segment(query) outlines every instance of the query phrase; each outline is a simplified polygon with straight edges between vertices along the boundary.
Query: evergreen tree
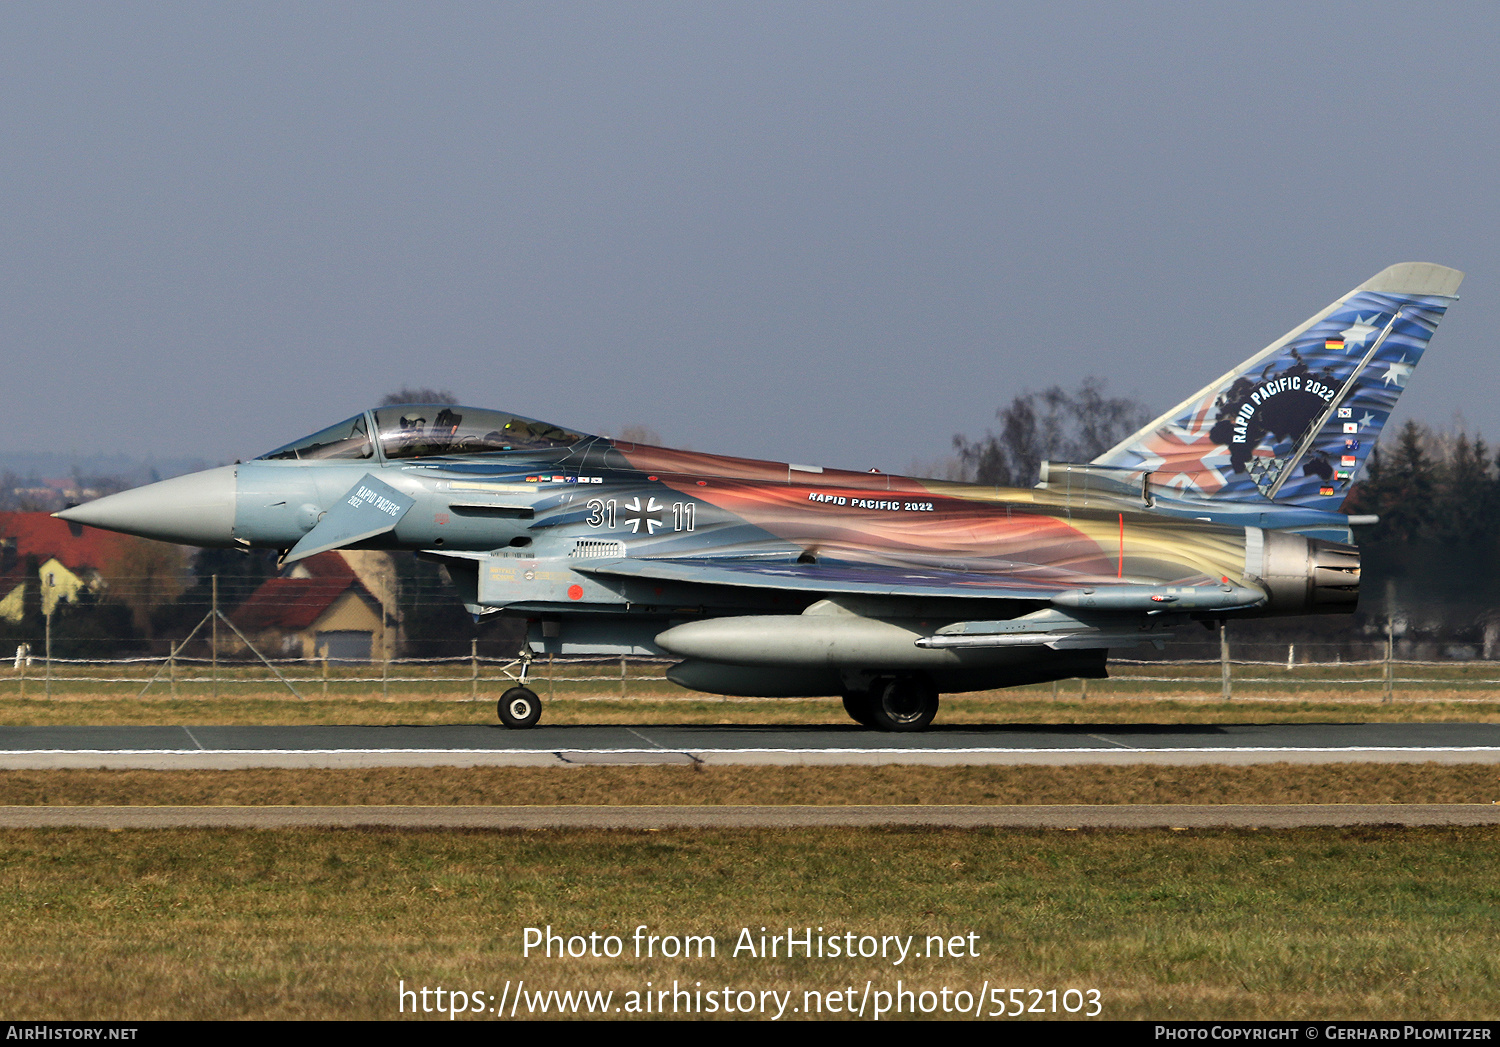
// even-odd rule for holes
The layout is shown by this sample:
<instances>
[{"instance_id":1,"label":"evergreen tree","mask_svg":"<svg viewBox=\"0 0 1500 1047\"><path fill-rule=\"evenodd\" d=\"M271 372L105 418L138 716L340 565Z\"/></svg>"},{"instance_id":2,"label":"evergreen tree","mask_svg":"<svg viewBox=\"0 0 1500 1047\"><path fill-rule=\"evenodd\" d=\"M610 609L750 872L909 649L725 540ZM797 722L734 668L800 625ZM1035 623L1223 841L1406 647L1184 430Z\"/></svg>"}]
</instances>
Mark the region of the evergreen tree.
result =
<instances>
[{"instance_id":1,"label":"evergreen tree","mask_svg":"<svg viewBox=\"0 0 1500 1047\"><path fill-rule=\"evenodd\" d=\"M59 601L53 614L52 631L52 653L55 658L91 659L117 657L139 649L139 635L135 629L130 608L122 602L98 598L89 589L82 589L69 601Z\"/></svg>"},{"instance_id":2,"label":"evergreen tree","mask_svg":"<svg viewBox=\"0 0 1500 1047\"><path fill-rule=\"evenodd\" d=\"M8 645L26 643L31 645L34 652L39 651L44 631L39 574L40 563L35 555L28 555L25 560L24 569L21 579L22 593L22 615L17 621L0 618L0 641ZM8 648L3 654L11 653Z\"/></svg>"},{"instance_id":3,"label":"evergreen tree","mask_svg":"<svg viewBox=\"0 0 1500 1047\"><path fill-rule=\"evenodd\" d=\"M1409 543L1426 536L1434 517L1434 498L1438 488L1436 470L1424 447L1428 435L1425 428L1409 420L1401 429L1396 447L1385 466L1379 498L1382 537L1394 541Z\"/></svg>"},{"instance_id":4,"label":"evergreen tree","mask_svg":"<svg viewBox=\"0 0 1500 1047\"><path fill-rule=\"evenodd\" d=\"M1471 441L1466 433L1460 432L1442 466L1432 521L1433 538L1446 543L1468 545L1480 544L1494 537L1494 518L1495 486L1487 449L1482 438Z\"/></svg>"},{"instance_id":5,"label":"evergreen tree","mask_svg":"<svg viewBox=\"0 0 1500 1047\"><path fill-rule=\"evenodd\" d=\"M406 642L406 654L411 657L437 657L469 654L471 640L478 635L475 623L463 606L453 586L446 579L442 568L431 562L419 559L409 552L397 552L393 556L399 583L399 601Z\"/></svg>"}]
</instances>

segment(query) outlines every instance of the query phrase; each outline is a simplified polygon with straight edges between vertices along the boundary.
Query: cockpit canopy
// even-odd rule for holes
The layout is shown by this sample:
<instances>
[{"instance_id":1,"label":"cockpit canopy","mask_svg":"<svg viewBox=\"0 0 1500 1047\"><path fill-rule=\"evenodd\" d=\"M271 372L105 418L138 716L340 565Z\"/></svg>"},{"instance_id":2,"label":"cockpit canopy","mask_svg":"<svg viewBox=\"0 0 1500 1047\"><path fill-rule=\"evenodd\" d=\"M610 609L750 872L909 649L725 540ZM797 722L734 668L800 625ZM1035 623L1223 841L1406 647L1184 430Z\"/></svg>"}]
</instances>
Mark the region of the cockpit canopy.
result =
<instances>
[{"instance_id":1,"label":"cockpit canopy","mask_svg":"<svg viewBox=\"0 0 1500 1047\"><path fill-rule=\"evenodd\" d=\"M366 416L362 413L348 420L259 456L259 460L279 460L368 459L374 456L368 433Z\"/></svg>"},{"instance_id":2,"label":"cockpit canopy","mask_svg":"<svg viewBox=\"0 0 1500 1047\"><path fill-rule=\"evenodd\" d=\"M574 444L587 436L550 424L502 412L445 404L410 404L378 408L373 411L376 432L385 458L400 459L544 449ZM303 460L368 459L375 456L366 414L362 414L260 456L264 460L290 459Z\"/></svg>"},{"instance_id":3,"label":"cockpit canopy","mask_svg":"<svg viewBox=\"0 0 1500 1047\"><path fill-rule=\"evenodd\" d=\"M551 424L501 412L448 405L402 405L377 409L374 413L382 450L388 459L542 449L570 445L584 438L584 434L566 430Z\"/></svg>"}]
</instances>

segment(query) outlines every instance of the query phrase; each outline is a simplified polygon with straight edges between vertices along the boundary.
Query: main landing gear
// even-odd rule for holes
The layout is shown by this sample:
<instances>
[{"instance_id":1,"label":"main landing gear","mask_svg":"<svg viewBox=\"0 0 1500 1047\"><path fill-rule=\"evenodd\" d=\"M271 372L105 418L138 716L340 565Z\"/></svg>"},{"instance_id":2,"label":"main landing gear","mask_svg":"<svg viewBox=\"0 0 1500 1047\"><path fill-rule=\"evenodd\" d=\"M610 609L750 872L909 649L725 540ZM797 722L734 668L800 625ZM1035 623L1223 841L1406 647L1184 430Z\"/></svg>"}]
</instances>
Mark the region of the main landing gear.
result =
<instances>
[{"instance_id":1,"label":"main landing gear","mask_svg":"<svg viewBox=\"0 0 1500 1047\"><path fill-rule=\"evenodd\" d=\"M503 694L498 703L498 717L506 727L516 729L533 727L540 719L542 706L539 697L526 686L517 686L509 689Z\"/></svg>"},{"instance_id":2,"label":"main landing gear","mask_svg":"<svg viewBox=\"0 0 1500 1047\"><path fill-rule=\"evenodd\" d=\"M868 690L844 692L843 700L844 708L851 718L863 726L891 732L911 732L924 730L935 718L940 698L935 687L923 677L875 678Z\"/></svg>"}]
</instances>

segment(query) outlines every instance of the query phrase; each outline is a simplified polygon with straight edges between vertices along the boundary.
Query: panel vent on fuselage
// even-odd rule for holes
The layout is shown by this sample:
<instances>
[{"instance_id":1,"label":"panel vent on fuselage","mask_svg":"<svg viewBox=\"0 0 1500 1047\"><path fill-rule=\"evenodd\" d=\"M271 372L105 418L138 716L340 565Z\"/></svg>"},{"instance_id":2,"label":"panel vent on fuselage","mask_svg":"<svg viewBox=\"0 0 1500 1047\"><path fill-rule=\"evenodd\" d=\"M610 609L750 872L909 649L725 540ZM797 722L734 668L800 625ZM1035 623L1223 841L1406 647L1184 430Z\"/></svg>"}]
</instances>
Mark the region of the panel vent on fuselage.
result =
<instances>
[{"instance_id":1,"label":"panel vent on fuselage","mask_svg":"<svg viewBox=\"0 0 1500 1047\"><path fill-rule=\"evenodd\" d=\"M625 546L623 542L614 540L598 540L582 539L577 541L569 556L576 558L622 558L626 556Z\"/></svg>"}]
</instances>

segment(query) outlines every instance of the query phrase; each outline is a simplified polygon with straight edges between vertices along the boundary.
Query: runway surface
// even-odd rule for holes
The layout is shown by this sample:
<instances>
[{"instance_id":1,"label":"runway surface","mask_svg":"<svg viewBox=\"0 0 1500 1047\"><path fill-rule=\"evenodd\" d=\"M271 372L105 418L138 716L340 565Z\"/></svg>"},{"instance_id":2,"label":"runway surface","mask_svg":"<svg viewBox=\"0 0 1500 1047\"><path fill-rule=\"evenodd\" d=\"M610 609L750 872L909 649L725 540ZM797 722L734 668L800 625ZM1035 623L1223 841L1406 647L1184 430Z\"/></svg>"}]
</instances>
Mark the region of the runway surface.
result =
<instances>
[{"instance_id":1,"label":"runway surface","mask_svg":"<svg viewBox=\"0 0 1500 1047\"><path fill-rule=\"evenodd\" d=\"M1385 825L1408 827L1500 825L1500 805L1435 804L1351 805L1164 805L908 806L551 806L520 807L454 806L54 806L0 807L0 828L162 829L167 828L284 828L543 829L662 829L868 827L1105 829L1286 828Z\"/></svg>"},{"instance_id":2,"label":"runway surface","mask_svg":"<svg viewBox=\"0 0 1500 1047\"><path fill-rule=\"evenodd\" d=\"M743 726L545 726L519 732L486 725L384 726L204 726L46 727L0 726L0 769L32 769L68 767L177 769L268 767L479 766L565 767L602 764L827 765L1219 764L1365 762L1500 763L1500 724L1422 723L1327 724L970 726L931 730L918 734L885 734L853 726L775 727Z\"/></svg>"}]
</instances>

